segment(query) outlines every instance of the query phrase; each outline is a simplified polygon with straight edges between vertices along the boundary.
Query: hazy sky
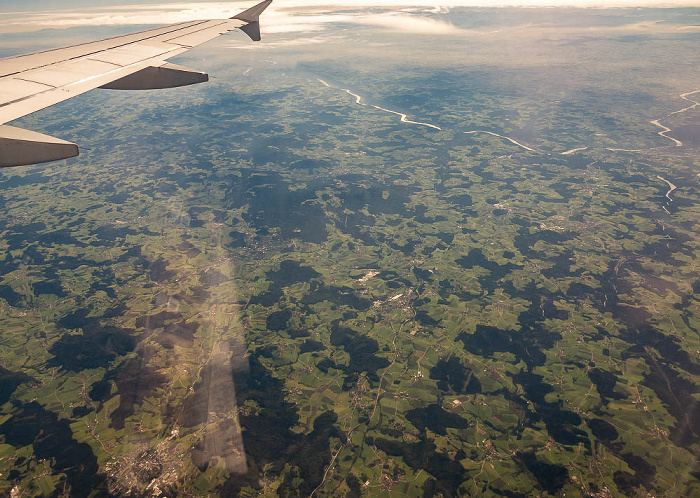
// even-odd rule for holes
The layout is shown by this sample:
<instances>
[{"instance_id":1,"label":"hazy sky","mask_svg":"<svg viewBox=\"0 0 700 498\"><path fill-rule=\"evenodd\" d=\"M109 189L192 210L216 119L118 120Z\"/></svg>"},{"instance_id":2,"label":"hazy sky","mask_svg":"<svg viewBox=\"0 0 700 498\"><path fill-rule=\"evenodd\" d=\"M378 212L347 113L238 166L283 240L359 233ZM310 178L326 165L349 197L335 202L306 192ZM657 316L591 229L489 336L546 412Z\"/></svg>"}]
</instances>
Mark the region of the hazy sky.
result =
<instances>
[{"instance_id":1,"label":"hazy sky","mask_svg":"<svg viewBox=\"0 0 700 498\"><path fill-rule=\"evenodd\" d=\"M455 28L449 24L425 15L426 9L436 11L462 6L477 7L516 6L520 7L555 6L579 7L694 6L700 7L700 0L432 0L275 0L264 16L265 33L315 31L330 23L345 22L378 25L406 31L441 34L448 34ZM240 0L225 2L191 2L155 0L0 0L0 33L29 32L47 28L61 28L75 26L102 26L166 24L193 20L230 17L260 0ZM367 7L389 7L380 13L347 12L353 9L361 9Z\"/></svg>"},{"instance_id":2,"label":"hazy sky","mask_svg":"<svg viewBox=\"0 0 700 498\"><path fill-rule=\"evenodd\" d=\"M437 0L299 0L275 0L275 4L279 7L288 6L326 6L330 5L355 6L404 6L408 5L433 6L544 6L594 6L598 7L609 6L613 7L622 6L700 6L700 0ZM19 11L30 11L125 5L162 4L180 4L193 2L153 0L1 0L0 5L0 12ZM256 0L248 1L242 1L229 2L243 5L254 4Z\"/></svg>"}]
</instances>

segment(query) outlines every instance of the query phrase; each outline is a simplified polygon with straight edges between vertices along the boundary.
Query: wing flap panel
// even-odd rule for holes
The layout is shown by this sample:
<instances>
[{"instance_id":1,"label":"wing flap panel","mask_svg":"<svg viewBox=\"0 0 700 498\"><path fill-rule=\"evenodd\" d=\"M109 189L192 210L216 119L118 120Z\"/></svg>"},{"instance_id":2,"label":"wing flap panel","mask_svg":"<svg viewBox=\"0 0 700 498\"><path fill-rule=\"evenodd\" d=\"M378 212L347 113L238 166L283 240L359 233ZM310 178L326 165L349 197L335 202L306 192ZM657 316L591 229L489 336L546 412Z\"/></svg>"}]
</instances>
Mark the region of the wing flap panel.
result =
<instances>
[{"instance_id":1,"label":"wing flap panel","mask_svg":"<svg viewBox=\"0 0 700 498\"><path fill-rule=\"evenodd\" d=\"M19 80L11 77L0 78L0 106L6 102L11 102L28 97L35 94L49 90L53 87L47 85Z\"/></svg>"},{"instance_id":2,"label":"wing flap panel","mask_svg":"<svg viewBox=\"0 0 700 498\"><path fill-rule=\"evenodd\" d=\"M171 88L190 85L208 81L208 74L181 66L167 63L159 67L150 66L127 76L101 86L100 88L106 89L125 90L143 90Z\"/></svg>"},{"instance_id":3,"label":"wing flap panel","mask_svg":"<svg viewBox=\"0 0 700 498\"><path fill-rule=\"evenodd\" d=\"M125 67L120 67L109 72L89 77L60 88L48 88L42 85L43 90L39 92L30 94L24 98L11 100L0 99L0 124L6 123L36 111L71 98L135 72L151 65L162 63L165 57L159 56L152 60L138 63ZM186 52L188 48L174 46L168 53L167 58ZM28 85L35 83L19 82Z\"/></svg>"},{"instance_id":4,"label":"wing flap panel","mask_svg":"<svg viewBox=\"0 0 700 498\"><path fill-rule=\"evenodd\" d=\"M113 49L90 56L90 60L95 60L123 66L131 65L145 59L149 59L155 57L166 54L172 47L168 45L160 43L148 43L144 42L139 44L138 46L130 45Z\"/></svg>"},{"instance_id":5,"label":"wing flap panel","mask_svg":"<svg viewBox=\"0 0 700 498\"><path fill-rule=\"evenodd\" d=\"M199 45L217 37L222 34L239 27L244 24L242 22L233 20L220 20L216 21L209 21L206 26L203 26L201 30L194 31L189 33L179 33L165 40L169 43L175 43L182 46L193 47Z\"/></svg>"},{"instance_id":6,"label":"wing flap panel","mask_svg":"<svg viewBox=\"0 0 700 498\"><path fill-rule=\"evenodd\" d=\"M80 59L32 71L27 71L16 76L16 78L55 87L60 87L75 83L88 78L113 71L121 67L115 64L87 59Z\"/></svg>"},{"instance_id":7,"label":"wing flap panel","mask_svg":"<svg viewBox=\"0 0 700 498\"><path fill-rule=\"evenodd\" d=\"M157 40L163 36L168 36L172 33L176 33L201 23L202 21L181 23L164 27L152 29L132 34L79 45L3 59L0 66L0 77L1 77L66 61L76 58L85 57L119 47L147 43L152 40Z\"/></svg>"},{"instance_id":8,"label":"wing flap panel","mask_svg":"<svg viewBox=\"0 0 700 498\"><path fill-rule=\"evenodd\" d=\"M228 31L241 28L254 40L259 40L258 16L272 1L264 0L257 5L230 19L206 20L185 22L88 43L0 60L0 167L4 166L39 163L78 155L77 146L57 139L1 125L31 113L71 98L98 87L117 88L161 88L186 85L207 81L208 77L205 73L164 64L166 60ZM127 78L135 73L139 76Z\"/></svg>"},{"instance_id":9,"label":"wing flap panel","mask_svg":"<svg viewBox=\"0 0 700 498\"><path fill-rule=\"evenodd\" d=\"M76 144L46 135L5 125L1 125L0 130L0 167L8 167L35 164L69 158L76 156L80 153Z\"/></svg>"}]
</instances>

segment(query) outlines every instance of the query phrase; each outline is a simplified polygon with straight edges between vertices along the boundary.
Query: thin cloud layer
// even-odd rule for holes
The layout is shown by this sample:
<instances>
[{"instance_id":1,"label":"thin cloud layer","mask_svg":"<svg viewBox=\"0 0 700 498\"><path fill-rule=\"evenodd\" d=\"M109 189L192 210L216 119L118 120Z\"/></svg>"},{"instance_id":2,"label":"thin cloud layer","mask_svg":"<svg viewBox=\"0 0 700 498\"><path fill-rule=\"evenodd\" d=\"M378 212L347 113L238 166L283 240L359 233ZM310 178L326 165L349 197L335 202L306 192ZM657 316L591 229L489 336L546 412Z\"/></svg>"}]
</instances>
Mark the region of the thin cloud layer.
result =
<instances>
[{"instance_id":1,"label":"thin cloud layer","mask_svg":"<svg viewBox=\"0 0 700 498\"><path fill-rule=\"evenodd\" d=\"M425 14L445 13L452 7L553 7L557 6L597 8L602 7L663 7L700 6L700 0L497 0L444 0L432 5L424 0L307 0L277 0L266 12L263 22L267 33L305 32L317 32L334 23L346 23L373 26L395 31L434 35L453 35L464 30ZM255 1L249 2L221 2L167 3L144 5L121 5L110 7L68 11L25 13L4 18L0 32L21 32L52 28L83 26L158 25L192 20L231 17ZM373 12L367 13L366 8L374 8Z\"/></svg>"},{"instance_id":2,"label":"thin cloud layer","mask_svg":"<svg viewBox=\"0 0 700 498\"><path fill-rule=\"evenodd\" d=\"M67 11L51 13L40 13L7 20L0 28L0 32L10 32L33 31L41 29L87 26L150 25L168 24L193 20L231 17L242 10L238 5L231 7L231 2L226 3L180 4L164 4L144 6L124 6L106 11L102 9L93 9L82 11ZM435 12L434 8L369 13L365 12L335 12L330 8L312 10L305 8L300 11L290 8L290 3L285 3L282 9L270 8L265 14L263 22L265 33L313 32L325 29L330 24L357 24L382 27L389 30L421 34L444 35L457 33L459 29L449 23L420 15L424 12Z\"/></svg>"},{"instance_id":3,"label":"thin cloud layer","mask_svg":"<svg viewBox=\"0 0 700 498\"><path fill-rule=\"evenodd\" d=\"M352 21L359 24L372 25L382 27L393 31L435 35L452 35L464 31L459 28L446 22L435 19L417 16L402 12L395 12L386 14L358 16Z\"/></svg>"},{"instance_id":4,"label":"thin cloud layer","mask_svg":"<svg viewBox=\"0 0 700 498\"><path fill-rule=\"evenodd\" d=\"M546 7L599 8L657 7L700 7L700 0L445 0L437 1L415 0L291 0L284 0L284 6L293 8L306 7L335 7L348 9L372 7L387 7L391 8L414 7L430 7L434 8L447 7Z\"/></svg>"}]
</instances>

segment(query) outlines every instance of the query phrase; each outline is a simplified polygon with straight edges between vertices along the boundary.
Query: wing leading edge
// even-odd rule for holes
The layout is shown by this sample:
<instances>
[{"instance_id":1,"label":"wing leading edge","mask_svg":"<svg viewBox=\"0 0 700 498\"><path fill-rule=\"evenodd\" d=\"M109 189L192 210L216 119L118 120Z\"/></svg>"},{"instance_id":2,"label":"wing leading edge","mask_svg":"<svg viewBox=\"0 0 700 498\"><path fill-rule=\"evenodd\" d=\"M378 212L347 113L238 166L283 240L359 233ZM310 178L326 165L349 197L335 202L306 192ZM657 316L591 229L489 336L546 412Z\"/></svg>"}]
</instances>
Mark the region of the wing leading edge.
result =
<instances>
[{"instance_id":1,"label":"wing leading edge","mask_svg":"<svg viewBox=\"0 0 700 498\"><path fill-rule=\"evenodd\" d=\"M229 31L241 29L254 41L260 41L259 16L273 0L265 0L229 19L194 21L181 23L90 43L4 59L0 60L0 167L6 167L41 163L78 156L78 145L49 136L5 125L5 123L96 88L128 90L160 89L194 84L208 81L208 74L169 63L166 60Z\"/></svg>"}]
</instances>

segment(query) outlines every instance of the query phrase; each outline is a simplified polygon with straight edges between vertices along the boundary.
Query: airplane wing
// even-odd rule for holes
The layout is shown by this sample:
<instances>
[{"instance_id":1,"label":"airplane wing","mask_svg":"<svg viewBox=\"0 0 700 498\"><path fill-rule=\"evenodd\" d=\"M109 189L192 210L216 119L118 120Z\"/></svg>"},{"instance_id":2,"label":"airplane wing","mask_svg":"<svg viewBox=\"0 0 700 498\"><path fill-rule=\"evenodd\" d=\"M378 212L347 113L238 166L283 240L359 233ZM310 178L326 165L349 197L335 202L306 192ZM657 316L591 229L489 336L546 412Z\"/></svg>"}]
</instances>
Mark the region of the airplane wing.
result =
<instances>
[{"instance_id":1,"label":"airplane wing","mask_svg":"<svg viewBox=\"0 0 700 498\"><path fill-rule=\"evenodd\" d=\"M273 0L266 0L228 19L185 22L95 42L4 59L0 59L0 167L34 164L78 156L79 151L76 144L38 133L6 125L10 121L96 88L135 90L170 88L208 81L208 74L171 64L166 60L229 31L241 29L254 41L260 41L259 16Z\"/></svg>"}]
</instances>

